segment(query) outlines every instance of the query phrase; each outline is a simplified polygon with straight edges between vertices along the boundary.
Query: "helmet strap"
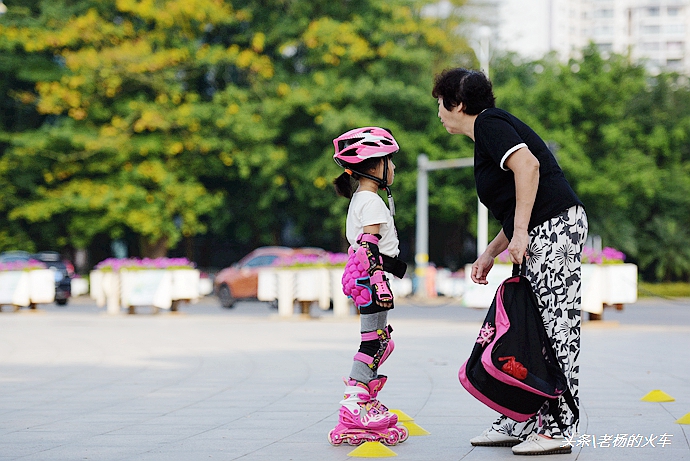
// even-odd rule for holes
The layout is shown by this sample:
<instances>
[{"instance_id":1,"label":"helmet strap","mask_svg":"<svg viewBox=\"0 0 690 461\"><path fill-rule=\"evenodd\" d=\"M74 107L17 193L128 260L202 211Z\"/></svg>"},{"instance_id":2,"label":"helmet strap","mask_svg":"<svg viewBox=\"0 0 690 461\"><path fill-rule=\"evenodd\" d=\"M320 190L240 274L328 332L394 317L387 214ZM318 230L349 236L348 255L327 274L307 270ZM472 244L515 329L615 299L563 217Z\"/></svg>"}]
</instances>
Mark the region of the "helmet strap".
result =
<instances>
[{"instance_id":1,"label":"helmet strap","mask_svg":"<svg viewBox=\"0 0 690 461\"><path fill-rule=\"evenodd\" d=\"M364 177L373 181L377 183L379 188L380 189L384 189L387 187L382 179L366 173L364 173L357 171L351 170L356 174L361 177Z\"/></svg>"},{"instance_id":2,"label":"helmet strap","mask_svg":"<svg viewBox=\"0 0 690 461\"><path fill-rule=\"evenodd\" d=\"M379 183L381 188L386 190L391 216L395 216L395 207L393 199L391 190L387 182L388 170L389 160L388 162L389 156L384 157L383 180Z\"/></svg>"},{"instance_id":3,"label":"helmet strap","mask_svg":"<svg viewBox=\"0 0 690 461\"><path fill-rule=\"evenodd\" d=\"M390 187L387 184L388 163L387 158L384 164L384 179L375 177L375 176L364 173L357 171L352 171L360 176L375 181L379 185L379 189L383 189L386 190L390 212L392 216L395 216L395 206Z\"/></svg>"},{"instance_id":4,"label":"helmet strap","mask_svg":"<svg viewBox=\"0 0 690 461\"><path fill-rule=\"evenodd\" d=\"M380 187L380 188L388 190L387 178L388 174L388 166L389 162L388 160L388 156L384 156L386 157L383 157L383 177L381 181L379 181Z\"/></svg>"},{"instance_id":5,"label":"helmet strap","mask_svg":"<svg viewBox=\"0 0 690 461\"><path fill-rule=\"evenodd\" d=\"M386 186L385 189L387 193L389 208L391 215L391 216L395 216L395 206L392 194L390 187Z\"/></svg>"}]
</instances>

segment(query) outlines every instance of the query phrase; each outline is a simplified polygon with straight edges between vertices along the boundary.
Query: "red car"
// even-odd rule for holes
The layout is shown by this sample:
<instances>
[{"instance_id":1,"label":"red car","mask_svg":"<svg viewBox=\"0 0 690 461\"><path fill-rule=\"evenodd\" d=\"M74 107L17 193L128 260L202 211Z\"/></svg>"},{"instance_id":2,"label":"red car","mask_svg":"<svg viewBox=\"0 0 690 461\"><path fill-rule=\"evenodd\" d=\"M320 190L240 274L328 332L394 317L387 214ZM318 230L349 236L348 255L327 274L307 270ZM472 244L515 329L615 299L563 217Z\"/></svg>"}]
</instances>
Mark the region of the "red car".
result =
<instances>
[{"instance_id":1,"label":"red car","mask_svg":"<svg viewBox=\"0 0 690 461\"><path fill-rule=\"evenodd\" d=\"M256 299L258 288L258 270L272 265L280 258L287 258L299 255L326 257L328 252L319 248L293 248L277 246L259 247L234 264L222 270L214 278L214 292L224 308L232 308L239 299Z\"/></svg>"}]
</instances>

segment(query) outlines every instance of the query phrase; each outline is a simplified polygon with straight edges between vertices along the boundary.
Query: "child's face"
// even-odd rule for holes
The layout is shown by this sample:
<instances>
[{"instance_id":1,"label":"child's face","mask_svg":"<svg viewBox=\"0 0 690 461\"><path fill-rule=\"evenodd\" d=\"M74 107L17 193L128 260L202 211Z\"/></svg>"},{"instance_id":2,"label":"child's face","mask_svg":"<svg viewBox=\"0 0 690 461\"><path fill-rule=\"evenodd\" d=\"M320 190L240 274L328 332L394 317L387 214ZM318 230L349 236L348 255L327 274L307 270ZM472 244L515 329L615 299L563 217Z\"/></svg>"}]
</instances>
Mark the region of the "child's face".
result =
<instances>
[{"instance_id":1,"label":"child's face","mask_svg":"<svg viewBox=\"0 0 690 461\"><path fill-rule=\"evenodd\" d=\"M379 164L376 170L376 177L383 177L384 166L384 162L387 161L388 163L388 172L387 183L389 186L393 184L394 180L395 172L395 166L392 160L392 156L384 159Z\"/></svg>"},{"instance_id":2,"label":"child's face","mask_svg":"<svg viewBox=\"0 0 690 461\"><path fill-rule=\"evenodd\" d=\"M391 156L388 160L389 164L388 173L388 177L387 179L388 185L392 185L394 181L395 171L395 166Z\"/></svg>"}]
</instances>

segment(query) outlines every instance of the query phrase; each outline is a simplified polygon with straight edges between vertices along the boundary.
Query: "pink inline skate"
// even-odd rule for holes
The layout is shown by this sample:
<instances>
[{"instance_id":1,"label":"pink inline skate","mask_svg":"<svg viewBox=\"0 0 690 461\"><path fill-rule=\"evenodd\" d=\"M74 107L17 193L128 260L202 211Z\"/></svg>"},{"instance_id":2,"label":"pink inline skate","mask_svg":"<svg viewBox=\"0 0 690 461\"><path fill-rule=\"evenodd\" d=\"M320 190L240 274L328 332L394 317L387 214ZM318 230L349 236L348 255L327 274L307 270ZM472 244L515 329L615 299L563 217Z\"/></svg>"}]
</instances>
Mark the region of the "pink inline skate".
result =
<instances>
[{"instance_id":1,"label":"pink inline skate","mask_svg":"<svg viewBox=\"0 0 690 461\"><path fill-rule=\"evenodd\" d=\"M402 435L406 439L408 435L407 429L396 426L397 422L397 415L390 413L376 398L372 403L371 388L364 384L350 379L347 383L344 400L340 401L339 421L335 428L329 432L328 438L330 443L335 446L346 442L350 445L356 446L367 441L381 442L386 445L393 446L400 442ZM374 387L378 386L377 392L382 387L379 380L375 380Z\"/></svg>"},{"instance_id":2,"label":"pink inline skate","mask_svg":"<svg viewBox=\"0 0 690 461\"><path fill-rule=\"evenodd\" d=\"M376 411L381 414L390 415L392 424L389 428L397 430L400 434L400 438L398 442L399 443L406 441L409 436L409 431L404 425L398 425L398 417L395 413L391 413L388 408L377 399L378 392L382 389L388 378L384 375L378 375L378 378L371 381L368 385L370 393L370 399L369 404L371 407L372 411Z\"/></svg>"}]
</instances>

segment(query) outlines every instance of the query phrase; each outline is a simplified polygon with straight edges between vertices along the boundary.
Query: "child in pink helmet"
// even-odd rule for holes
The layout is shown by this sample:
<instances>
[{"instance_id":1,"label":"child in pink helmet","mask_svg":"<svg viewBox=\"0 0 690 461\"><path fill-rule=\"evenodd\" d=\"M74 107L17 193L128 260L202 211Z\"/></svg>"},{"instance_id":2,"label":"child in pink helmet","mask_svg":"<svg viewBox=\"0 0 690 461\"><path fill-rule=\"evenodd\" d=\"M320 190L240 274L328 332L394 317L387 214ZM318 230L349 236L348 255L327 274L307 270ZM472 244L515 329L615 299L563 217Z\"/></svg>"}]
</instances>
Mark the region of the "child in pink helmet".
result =
<instances>
[{"instance_id":1,"label":"child in pink helmet","mask_svg":"<svg viewBox=\"0 0 690 461\"><path fill-rule=\"evenodd\" d=\"M334 161L346 170L334 182L337 194L350 199L346 223L346 235L350 244L349 257L342 280L343 292L352 299L360 313L361 329L361 343L354 359L339 413L339 422L329 434L330 444L339 445L345 442L355 446L365 441L380 441L391 446L408 438L407 428L397 425L397 417L377 400L377 395L387 380L386 376L378 374L378 369L393 351L394 344L391 338L392 327L387 323L387 313L393 306L393 296L386 273L391 273L400 278L405 274L406 264L398 259L399 243L393 217L395 212L390 186L393 182L395 166L391 156L400 149L390 131L377 127L365 127L351 130L334 139ZM378 194L379 188L387 191L389 208Z\"/></svg>"}]
</instances>

